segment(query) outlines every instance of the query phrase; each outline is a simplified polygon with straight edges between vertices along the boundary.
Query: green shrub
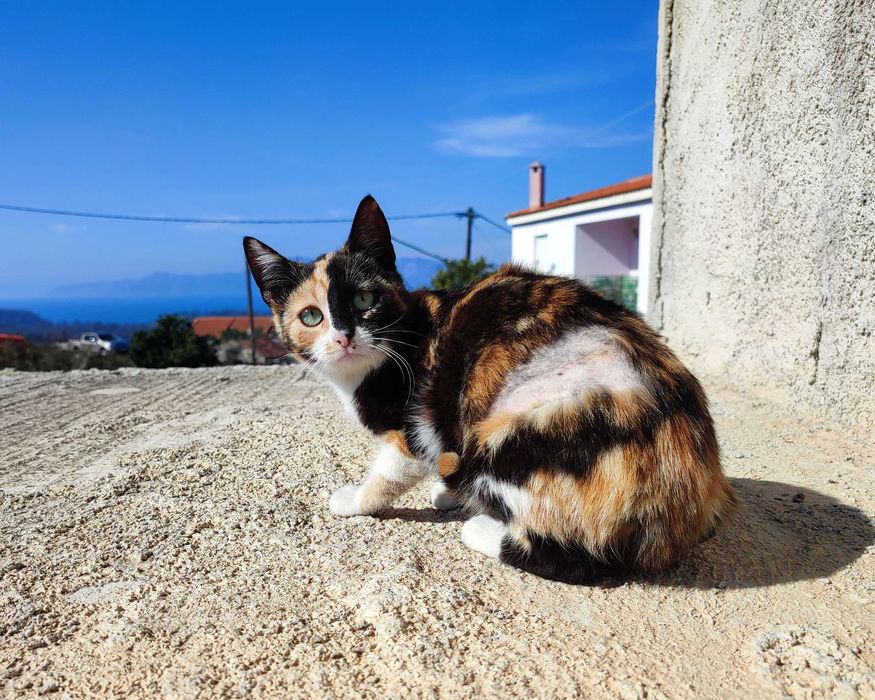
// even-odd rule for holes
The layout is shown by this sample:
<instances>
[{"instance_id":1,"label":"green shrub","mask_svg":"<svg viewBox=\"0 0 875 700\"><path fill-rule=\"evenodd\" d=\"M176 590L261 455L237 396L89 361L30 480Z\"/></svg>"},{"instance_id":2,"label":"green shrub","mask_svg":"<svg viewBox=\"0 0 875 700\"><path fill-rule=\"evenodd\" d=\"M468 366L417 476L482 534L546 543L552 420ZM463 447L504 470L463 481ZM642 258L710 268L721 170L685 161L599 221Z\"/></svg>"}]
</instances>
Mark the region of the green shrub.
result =
<instances>
[{"instance_id":1,"label":"green shrub","mask_svg":"<svg viewBox=\"0 0 875 700\"><path fill-rule=\"evenodd\" d=\"M52 344L16 344L0 342L0 368L12 368L23 371L67 371L77 369L115 369L134 365L127 355L112 353L101 355L92 351L63 349Z\"/></svg>"},{"instance_id":2,"label":"green shrub","mask_svg":"<svg viewBox=\"0 0 875 700\"><path fill-rule=\"evenodd\" d=\"M602 276L600 277L592 277L585 280L588 284L603 296L625 306L631 310L635 310L637 305L637 291L638 279L634 277L624 276Z\"/></svg>"},{"instance_id":3,"label":"green shrub","mask_svg":"<svg viewBox=\"0 0 875 700\"><path fill-rule=\"evenodd\" d=\"M5 368L12 368L20 370L31 370L38 369L35 367L34 348L28 344L24 344L8 342L0 342L0 367Z\"/></svg>"},{"instance_id":4,"label":"green shrub","mask_svg":"<svg viewBox=\"0 0 875 700\"><path fill-rule=\"evenodd\" d=\"M458 289L466 287L492 274L495 270L495 266L486 261L483 256L472 261L466 259L450 260L436 273L432 281L432 288L437 289Z\"/></svg>"},{"instance_id":5,"label":"green shrub","mask_svg":"<svg viewBox=\"0 0 875 700\"><path fill-rule=\"evenodd\" d=\"M151 368L173 367L177 366L190 367L212 366L217 364L213 339L195 335L190 322L184 318L173 315L166 315L159 318L154 329L135 333L130 344L130 357L137 366Z\"/></svg>"}]
</instances>

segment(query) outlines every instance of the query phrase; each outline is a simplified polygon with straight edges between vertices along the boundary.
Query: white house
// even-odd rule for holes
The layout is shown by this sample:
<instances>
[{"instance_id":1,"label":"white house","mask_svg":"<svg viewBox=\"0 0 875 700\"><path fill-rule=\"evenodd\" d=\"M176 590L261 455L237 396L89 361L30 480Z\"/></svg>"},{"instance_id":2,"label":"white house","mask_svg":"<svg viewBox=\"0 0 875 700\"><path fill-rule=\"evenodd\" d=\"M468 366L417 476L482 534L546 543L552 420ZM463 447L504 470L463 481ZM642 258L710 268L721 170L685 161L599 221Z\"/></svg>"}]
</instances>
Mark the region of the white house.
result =
<instances>
[{"instance_id":1,"label":"white house","mask_svg":"<svg viewBox=\"0 0 875 700\"><path fill-rule=\"evenodd\" d=\"M609 296L634 306L642 313L647 311L652 209L652 175L647 175L550 202L544 202L544 166L537 162L530 165L529 208L508 214L506 219L512 230L512 259L541 271L572 276L586 280Z\"/></svg>"}]
</instances>

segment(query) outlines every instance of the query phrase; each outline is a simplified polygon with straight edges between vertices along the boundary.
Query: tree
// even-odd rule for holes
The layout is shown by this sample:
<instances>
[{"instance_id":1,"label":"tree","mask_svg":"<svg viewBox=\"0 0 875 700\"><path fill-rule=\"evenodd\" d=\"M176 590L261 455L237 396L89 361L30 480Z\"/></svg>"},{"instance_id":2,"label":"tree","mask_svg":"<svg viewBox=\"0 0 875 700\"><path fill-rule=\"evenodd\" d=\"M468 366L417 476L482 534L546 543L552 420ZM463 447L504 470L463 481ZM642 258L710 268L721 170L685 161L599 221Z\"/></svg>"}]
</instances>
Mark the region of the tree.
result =
<instances>
[{"instance_id":1,"label":"tree","mask_svg":"<svg viewBox=\"0 0 875 700\"><path fill-rule=\"evenodd\" d=\"M437 289L457 289L466 287L490 275L495 271L495 267L482 256L472 261L464 259L448 260L444 267L439 269L432 280L432 288Z\"/></svg>"},{"instance_id":2,"label":"tree","mask_svg":"<svg viewBox=\"0 0 875 700\"><path fill-rule=\"evenodd\" d=\"M179 366L186 367L212 366L218 364L212 338L198 336L194 333L191 323L184 318L173 315L166 315L159 318L154 329L135 333L130 344L130 356L136 365L142 367L155 368Z\"/></svg>"}]
</instances>

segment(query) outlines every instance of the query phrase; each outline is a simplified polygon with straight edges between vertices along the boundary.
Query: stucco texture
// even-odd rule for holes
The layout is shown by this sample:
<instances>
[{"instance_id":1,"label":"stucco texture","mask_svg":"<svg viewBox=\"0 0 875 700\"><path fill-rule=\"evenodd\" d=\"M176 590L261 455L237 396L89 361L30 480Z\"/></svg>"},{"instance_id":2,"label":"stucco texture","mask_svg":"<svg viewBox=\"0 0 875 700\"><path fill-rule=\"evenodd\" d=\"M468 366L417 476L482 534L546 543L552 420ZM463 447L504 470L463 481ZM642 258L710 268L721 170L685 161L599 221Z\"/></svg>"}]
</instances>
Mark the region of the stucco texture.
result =
<instances>
[{"instance_id":1,"label":"stucco texture","mask_svg":"<svg viewBox=\"0 0 875 700\"><path fill-rule=\"evenodd\" d=\"M661 9L655 141L653 270L649 317L690 365L707 380L721 381L769 395L772 399L833 424L865 432L875 425L875 149L875 4L868 0L829 1L761 0L663 0Z\"/></svg>"}]
</instances>

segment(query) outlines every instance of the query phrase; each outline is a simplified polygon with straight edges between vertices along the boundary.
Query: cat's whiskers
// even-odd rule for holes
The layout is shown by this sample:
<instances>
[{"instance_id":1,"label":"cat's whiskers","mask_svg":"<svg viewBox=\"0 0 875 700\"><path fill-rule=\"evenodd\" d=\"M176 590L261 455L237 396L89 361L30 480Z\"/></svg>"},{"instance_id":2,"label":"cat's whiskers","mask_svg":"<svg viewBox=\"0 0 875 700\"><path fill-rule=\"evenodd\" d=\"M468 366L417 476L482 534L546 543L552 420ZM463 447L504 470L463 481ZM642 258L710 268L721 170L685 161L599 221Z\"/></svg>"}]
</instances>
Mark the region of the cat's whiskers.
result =
<instances>
[{"instance_id":1,"label":"cat's whiskers","mask_svg":"<svg viewBox=\"0 0 875 700\"><path fill-rule=\"evenodd\" d=\"M285 360L289 360L293 359L292 353L288 352L284 354L268 360L268 365L276 365L280 363Z\"/></svg>"},{"instance_id":2,"label":"cat's whiskers","mask_svg":"<svg viewBox=\"0 0 875 700\"><path fill-rule=\"evenodd\" d=\"M384 337L374 337L373 340L378 341L384 342L395 343L405 345L409 347L415 348L419 347L418 345L395 339L388 338Z\"/></svg>"},{"instance_id":3,"label":"cat's whiskers","mask_svg":"<svg viewBox=\"0 0 875 700\"><path fill-rule=\"evenodd\" d=\"M415 381L412 369L406 359L397 351L390 347L382 346L384 347L374 346L376 347L390 356L396 359L405 372L405 379L410 379L411 386Z\"/></svg>"},{"instance_id":4,"label":"cat's whiskers","mask_svg":"<svg viewBox=\"0 0 875 700\"><path fill-rule=\"evenodd\" d=\"M405 317L407 312L406 311L394 321L382 327L373 330L372 333L376 333L384 330L390 328L399 322Z\"/></svg>"},{"instance_id":5,"label":"cat's whiskers","mask_svg":"<svg viewBox=\"0 0 875 700\"><path fill-rule=\"evenodd\" d=\"M379 328L372 330L371 333L374 334L384 331L391 334L398 333L407 333L416 335L422 337L427 337L423 334L413 330L398 328L391 328L396 324L402 320L406 315L406 310L400 317L391 323ZM402 342L397 340L394 342Z\"/></svg>"},{"instance_id":6,"label":"cat's whiskers","mask_svg":"<svg viewBox=\"0 0 875 700\"><path fill-rule=\"evenodd\" d=\"M374 346L374 349L392 361L399 369L402 374L403 381L407 381L406 380L404 369L400 363L398 362L397 358L385 351L387 349Z\"/></svg>"},{"instance_id":7,"label":"cat's whiskers","mask_svg":"<svg viewBox=\"0 0 875 700\"><path fill-rule=\"evenodd\" d=\"M402 373L403 380L408 383L408 393L407 404L412 400L415 390L415 376L409 362L402 355L392 348L375 344L373 347L394 361Z\"/></svg>"}]
</instances>

